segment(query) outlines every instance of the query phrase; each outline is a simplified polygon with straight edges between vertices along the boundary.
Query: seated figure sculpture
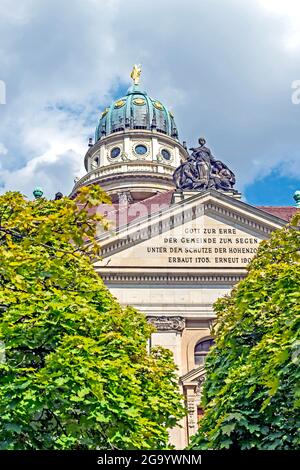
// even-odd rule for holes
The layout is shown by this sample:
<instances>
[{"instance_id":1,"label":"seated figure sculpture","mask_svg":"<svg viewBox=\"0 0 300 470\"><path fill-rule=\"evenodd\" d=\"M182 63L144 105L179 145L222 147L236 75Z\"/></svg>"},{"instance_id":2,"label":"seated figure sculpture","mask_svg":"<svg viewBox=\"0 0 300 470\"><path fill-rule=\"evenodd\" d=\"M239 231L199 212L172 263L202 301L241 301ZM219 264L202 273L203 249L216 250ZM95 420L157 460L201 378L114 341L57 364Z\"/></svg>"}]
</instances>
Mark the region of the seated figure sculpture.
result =
<instances>
[{"instance_id":1,"label":"seated figure sculpture","mask_svg":"<svg viewBox=\"0 0 300 470\"><path fill-rule=\"evenodd\" d=\"M182 162L180 166L174 171L173 180L177 189L186 190L198 190L215 189L223 191L233 191L233 187L235 183L235 175L224 163L214 158L209 148L205 146L206 142L204 138L199 138L199 147L195 148L189 148L192 152L186 161Z\"/></svg>"}]
</instances>

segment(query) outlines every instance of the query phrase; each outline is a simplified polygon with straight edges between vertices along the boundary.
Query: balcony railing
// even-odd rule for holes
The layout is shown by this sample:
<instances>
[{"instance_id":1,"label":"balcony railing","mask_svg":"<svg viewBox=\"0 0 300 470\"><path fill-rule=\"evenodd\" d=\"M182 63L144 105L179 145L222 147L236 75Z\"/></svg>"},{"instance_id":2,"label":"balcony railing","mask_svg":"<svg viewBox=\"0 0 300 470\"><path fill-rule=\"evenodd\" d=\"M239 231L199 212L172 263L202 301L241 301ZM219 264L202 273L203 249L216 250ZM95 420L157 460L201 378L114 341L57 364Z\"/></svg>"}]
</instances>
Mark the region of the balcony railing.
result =
<instances>
[{"instance_id":1,"label":"balcony railing","mask_svg":"<svg viewBox=\"0 0 300 470\"><path fill-rule=\"evenodd\" d=\"M76 191L80 187L83 185L90 184L94 181L102 180L101 179L111 175L122 175L134 173L151 173L159 175L165 175L172 176L174 172L175 168L165 164L156 162L139 162L133 161L135 162L123 162L115 163L93 169L79 180L75 184L72 192Z\"/></svg>"}]
</instances>

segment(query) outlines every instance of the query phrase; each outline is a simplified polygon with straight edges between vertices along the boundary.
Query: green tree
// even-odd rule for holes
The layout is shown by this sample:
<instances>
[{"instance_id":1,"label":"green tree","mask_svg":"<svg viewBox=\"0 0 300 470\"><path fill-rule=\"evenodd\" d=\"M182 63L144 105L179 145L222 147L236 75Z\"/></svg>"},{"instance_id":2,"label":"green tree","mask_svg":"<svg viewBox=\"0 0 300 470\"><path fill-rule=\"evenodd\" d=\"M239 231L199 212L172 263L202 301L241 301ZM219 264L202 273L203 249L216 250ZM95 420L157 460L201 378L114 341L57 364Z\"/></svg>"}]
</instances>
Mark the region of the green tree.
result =
<instances>
[{"instance_id":1,"label":"green tree","mask_svg":"<svg viewBox=\"0 0 300 470\"><path fill-rule=\"evenodd\" d=\"M5 346L6 361L0 363L0 449L160 449L168 446L168 428L174 426L183 414L173 359L169 350L158 349L148 352L147 342L152 331L144 316L131 308L122 308L106 288L92 266L100 251L96 238L96 226L107 224L95 209L101 203L109 202L108 197L96 186L82 189L75 201L66 198L56 201L38 200L29 202L20 193L10 192L0 197L0 340Z\"/></svg>"},{"instance_id":2,"label":"green tree","mask_svg":"<svg viewBox=\"0 0 300 470\"><path fill-rule=\"evenodd\" d=\"M300 218L298 214L291 225L274 232L269 240L261 243L257 256L251 263L247 277L232 291L231 295L217 301L215 308L217 312L217 321L214 333L216 344L209 353L206 364L207 378L204 388L203 401L205 412L199 431L191 443L192 449L220 449L224 448L257 449L299 449L300 407L300 336L299 332L300 314L300 272L299 268L300 232L296 227Z\"/></svg>"}]
</instances>

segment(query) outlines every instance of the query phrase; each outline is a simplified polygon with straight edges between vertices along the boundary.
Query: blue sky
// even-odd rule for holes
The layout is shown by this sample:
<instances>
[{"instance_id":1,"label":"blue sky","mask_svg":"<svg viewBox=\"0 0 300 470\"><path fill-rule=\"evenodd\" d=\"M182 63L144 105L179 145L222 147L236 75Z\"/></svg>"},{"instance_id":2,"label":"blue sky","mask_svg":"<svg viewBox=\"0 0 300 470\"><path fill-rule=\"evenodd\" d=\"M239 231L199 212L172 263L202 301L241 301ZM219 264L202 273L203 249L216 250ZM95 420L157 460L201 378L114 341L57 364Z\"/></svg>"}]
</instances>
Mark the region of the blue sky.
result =
<instances>
[{"instance_id":1,"label":"blue sky","mask_svg":"<svg viewBox=\"0 0 300 470\"><path fill-rule=\"evenodd\" d=\"M284 176L280 173L280 169L275 169L266 177L256 180L253 184L249 185L245 188L244 196L248 202L254 205L261 206L273 205L278 206L286 206L295 205L295 202L293 198L294 193L299 187L299 178L295 178Z\"/></svg>"},{"instance_id":2,"label":"blue sky","mask_svg":"<svg viewBox=\"0 0 300 470\"><path fill-rule=\"evenodd\" d=\"M89 136L93 134L101 110L129 86L132 63L141 63L143 68L142 85L150 95L160 100L174 112L181 140L186 140L189 146L195 145L200 135L204 135L214 155L230 166L237 176L237 188L241 190L247 202L259 205L293 205L292 193L300 187L300 100L295 87L300 79L300 4L298 0L214 0L154 0L150 2L111 0L72 0L72 6L65 0L23 0L17 9L10 0L0 0L0 79L6 83L6 105L0 104L0 191L17 189L29 195L35 186L42 186L49 198L58 190L66 194L72 189L74 177L84 175L83 160Z\"/></svg>"}]
</instances>

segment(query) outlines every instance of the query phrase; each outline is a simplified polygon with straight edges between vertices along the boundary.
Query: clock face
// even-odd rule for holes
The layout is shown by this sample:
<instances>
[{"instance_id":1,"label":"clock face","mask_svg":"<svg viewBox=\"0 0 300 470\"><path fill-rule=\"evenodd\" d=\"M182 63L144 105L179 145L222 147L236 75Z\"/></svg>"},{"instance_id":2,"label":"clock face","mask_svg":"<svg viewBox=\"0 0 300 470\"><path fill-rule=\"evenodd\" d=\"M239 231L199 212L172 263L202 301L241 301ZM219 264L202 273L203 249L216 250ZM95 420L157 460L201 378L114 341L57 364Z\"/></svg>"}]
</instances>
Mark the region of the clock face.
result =
<instances>
[{"instance_id":1,"label":"clock face","mask_svg":"<svg viewBox=\"0 0 300 470\"><path fill-rule=\"evenodd\" d=\"M111 150L110 155L113 159L114 158L118 157L120 155L121 151L119 147L115 147Z\"/></svg>"}]
</instances>

